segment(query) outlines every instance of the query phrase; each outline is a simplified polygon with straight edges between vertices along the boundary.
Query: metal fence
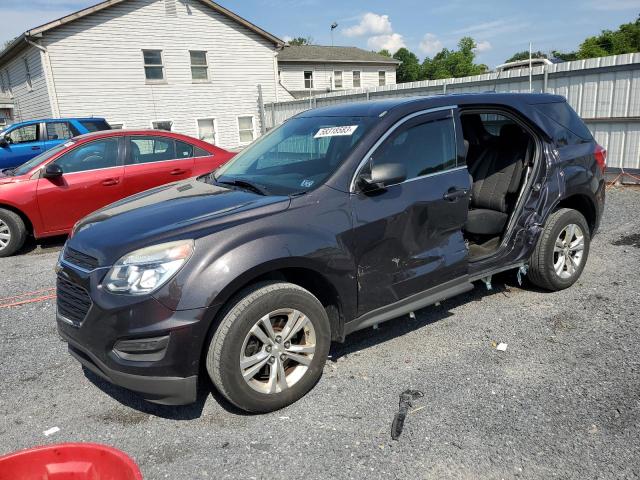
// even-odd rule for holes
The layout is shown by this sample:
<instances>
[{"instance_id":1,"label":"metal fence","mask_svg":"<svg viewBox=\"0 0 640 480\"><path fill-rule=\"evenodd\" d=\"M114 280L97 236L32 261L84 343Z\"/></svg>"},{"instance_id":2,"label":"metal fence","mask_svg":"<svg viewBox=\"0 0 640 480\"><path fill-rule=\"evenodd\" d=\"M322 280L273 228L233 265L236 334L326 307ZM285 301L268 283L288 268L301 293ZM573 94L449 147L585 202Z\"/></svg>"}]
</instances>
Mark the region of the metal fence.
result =
<instances>
[{"instance_id":1,"label":"metal fence","mask_svg":"<svg viewBox=\"0 0 640 480\"><path fill-rule=\"evenodd\" d=\"M533 91L563 95L582 118L593 133L597 141L608 150L608 165L613 171L640 169L640 53L634 53L561 63L533 68L531 74L531 86ZM476 76L414 82L367 89L357 89L330 93L306 99L264 104L264 126L269 129L280 124L287 119L307 109L341 103L397 97L422 96L450 93L461 93L495 91L500 92L529 92L530 87L529 68L502 72L495 72Z\"/></svg>"}]
</instances>

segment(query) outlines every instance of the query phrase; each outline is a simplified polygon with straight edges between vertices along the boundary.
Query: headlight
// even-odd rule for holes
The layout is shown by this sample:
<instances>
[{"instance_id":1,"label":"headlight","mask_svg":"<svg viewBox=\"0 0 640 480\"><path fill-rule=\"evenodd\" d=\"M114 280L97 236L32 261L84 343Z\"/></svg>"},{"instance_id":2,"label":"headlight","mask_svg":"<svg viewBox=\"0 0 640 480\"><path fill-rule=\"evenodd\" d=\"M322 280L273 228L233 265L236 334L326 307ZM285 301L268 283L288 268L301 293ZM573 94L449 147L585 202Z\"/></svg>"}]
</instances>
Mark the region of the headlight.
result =
<instances>
[{"instance_id":1,"label":"headlight","mask_svg":"<svg viewBox=\"0 0 640 480\"><path fill-rule=\"evenodd\" d=\"M112 267L105 279L104 284L107 290L114 293L136 295L148 294L164 285L181 268L194 251L194 240L184 240L179 241L166 243L140 249L124 256Z\"/></svg>"}]
</instances>

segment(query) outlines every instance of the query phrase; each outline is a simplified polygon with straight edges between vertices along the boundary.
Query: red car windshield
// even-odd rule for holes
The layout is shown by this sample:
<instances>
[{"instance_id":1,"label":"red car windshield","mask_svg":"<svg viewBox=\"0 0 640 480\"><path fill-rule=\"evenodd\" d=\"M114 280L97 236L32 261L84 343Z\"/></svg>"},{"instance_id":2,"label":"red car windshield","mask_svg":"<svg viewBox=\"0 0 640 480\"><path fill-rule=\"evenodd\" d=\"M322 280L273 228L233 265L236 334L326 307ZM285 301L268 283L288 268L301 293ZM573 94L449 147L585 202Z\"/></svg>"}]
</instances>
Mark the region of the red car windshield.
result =
<instances>
[{"instance_id":1,"label":"red car windshield","mask_svg":"<svg viewBox=\"0 0 640 480\"><path fill-rule=\"evenodd\" d=\"M70 142L66 142L56 146L31 159L25 163L13 169L8 172L11 176L16 176L23 175L27 173L42 163L66 148L70 145Z\"/></svg>"}]
</instances>

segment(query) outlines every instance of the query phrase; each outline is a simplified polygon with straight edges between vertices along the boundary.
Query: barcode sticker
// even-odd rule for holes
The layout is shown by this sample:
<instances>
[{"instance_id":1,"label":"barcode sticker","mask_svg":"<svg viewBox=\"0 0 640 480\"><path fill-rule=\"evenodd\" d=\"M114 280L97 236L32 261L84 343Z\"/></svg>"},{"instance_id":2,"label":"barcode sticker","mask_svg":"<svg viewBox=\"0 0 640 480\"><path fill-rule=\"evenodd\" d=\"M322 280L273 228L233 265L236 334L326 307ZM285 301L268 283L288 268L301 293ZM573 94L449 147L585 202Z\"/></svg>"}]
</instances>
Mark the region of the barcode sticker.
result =
<instances>
[{"instance_id":1,"label":"barcode sticker","mask_svg":"<svg viewBox=\"0 0 640 480\"><path fill-rule=\"evenodd\" d=\"M321 128L314 136L314 138L318 138L338 136L350 136L354 133L358 126L356 124L351 126L345 126L331 127Z\"/></svg>"}]
</instances>

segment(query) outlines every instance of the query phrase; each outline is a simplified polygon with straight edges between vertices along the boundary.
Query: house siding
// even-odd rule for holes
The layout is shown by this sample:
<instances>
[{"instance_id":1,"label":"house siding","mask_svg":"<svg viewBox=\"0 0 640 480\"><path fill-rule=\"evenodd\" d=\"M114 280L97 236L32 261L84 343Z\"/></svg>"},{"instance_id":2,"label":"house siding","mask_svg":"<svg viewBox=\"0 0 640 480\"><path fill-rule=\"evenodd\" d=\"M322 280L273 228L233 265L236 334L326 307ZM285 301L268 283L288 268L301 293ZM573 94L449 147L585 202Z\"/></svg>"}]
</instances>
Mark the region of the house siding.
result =
<instances>
[{"instance_id":1,"label":"house siding","mask_svg":"<svg viewBox=\"0 0 640 480\"><path fill-rule=\"evenodd\" d=\"M253 115L256 134L260 132L257 84L262 84L264 102L275 101L276 82L275 44L197 1L185 2L174 0L131 0L106 9L46 33L43 42L48 51L61 116L103 116L111 123L124 123L127 128L150 128L152 121L173 121L172 130L197 137L197 118L214 118L218 129L216 143L226 149L240 146L237 119L239 115ZM142 49L162 50L166 84L149 84L145 80ZM207 50L210 83L192 83L189 50ZM166 8L166 2L175 6L175 13Z\"/></svg>"},{"instance_id":2,"label":"house siding","mask_svg":"<svg viewBox=\"0 0 640 480\"><path fill-rule=\"evenodd\" d=\"M361 88L379 87L378 78L378 71L386 71L386 85L396 84L396 65L375 65L359 63L291 63L279 62L281 84L290 91L299 94L305 90L304 81L304 71L313 71L314 86L313 91L319 93L325 93L329 91L334 91L332 81L334 71L342 71L343 86L340 90L353 89L353 71L361 71Z\"/></svg>"},{"instance_id":3,"label":"house siding","mask_svg":"<svg viewBox=\"0 0 640 480\"><path fill-rule=\"evenodd\" d=\"M47 83L43 67L42 51L32 46L28 46L9 60L0 65L0 73L3 77L3 84L10 89L14 107L11 119L15 122L39 118L46 118L51 116L51 107L47 87ZM31 76L32 89L28 88L24 61L26 58Z\"/></svg>"}]
</instances>

